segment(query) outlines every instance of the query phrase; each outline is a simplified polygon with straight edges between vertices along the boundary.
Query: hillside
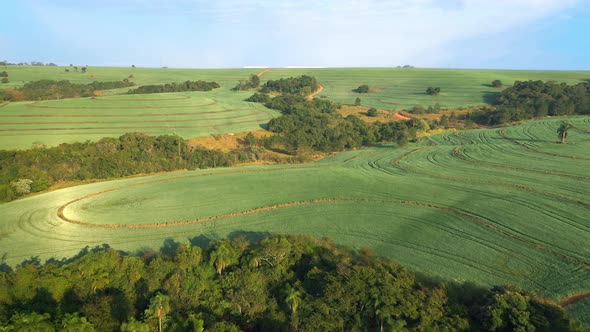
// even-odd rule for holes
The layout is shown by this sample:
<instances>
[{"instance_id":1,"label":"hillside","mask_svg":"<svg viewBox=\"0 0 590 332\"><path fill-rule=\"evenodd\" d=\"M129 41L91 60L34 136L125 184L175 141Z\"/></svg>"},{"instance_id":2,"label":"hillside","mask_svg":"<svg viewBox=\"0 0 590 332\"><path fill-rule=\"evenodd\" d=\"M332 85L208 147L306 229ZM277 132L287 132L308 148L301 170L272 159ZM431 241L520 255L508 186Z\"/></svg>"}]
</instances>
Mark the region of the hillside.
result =
<instances>
[{"instance_id":1,"label":"hillside","mask_svg":"<svg viewBox=\"0 0 590 332\"><path fill-rule=\"evenodd\" d=\"M375 249L377 253L394 259L420 272L450 280L474 282L485 285L513 284L558 300L590 290L590 268L587 263L590 253L585 246L590 228L587 222L590 190L587 169L590 144L590 117L567 118L574 126L567 145L556 144L556 130L562 119L549 119L529 122L504 129L475 130L438 134L402 149L386 146L351 151L314 163L301 165L265 166L204 170L105 182L69 188L0 205L0 214L6 217L0 223L1 236L0 251L8 264L15 264L29 257L49 258L70 256L84 247L106 244L131 252L160 246L165 239L185 240L189 237L216 239L238 232L307 234L334 238L338 243Z\"/></svg>"}]
</instances>

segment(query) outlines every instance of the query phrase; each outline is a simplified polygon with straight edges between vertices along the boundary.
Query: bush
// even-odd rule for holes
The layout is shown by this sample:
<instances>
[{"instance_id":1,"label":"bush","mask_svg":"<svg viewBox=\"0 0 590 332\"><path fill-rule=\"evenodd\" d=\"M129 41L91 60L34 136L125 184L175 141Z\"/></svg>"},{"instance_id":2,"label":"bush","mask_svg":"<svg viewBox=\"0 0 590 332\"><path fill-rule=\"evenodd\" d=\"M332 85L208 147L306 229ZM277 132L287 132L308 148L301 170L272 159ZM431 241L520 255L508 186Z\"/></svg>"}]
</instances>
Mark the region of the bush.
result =
<instances>
[{"instance_id":1,"label":"bush","mask_svg":"<svg viewBox=\"0 0 590 332\"><path fill-rule=\"evenodd\" d=\"M270 96L266 94L257 92L245 100L246 101L250 102L267 103L271 100Z\"/></svg>"},{"instance_id":2,"label":"bush","mask_svg":"<svg viewBox=\"0 0 590 332\"><path fill-rule=\"evenodd\" d=\"M354 105L356 106L360 106L361 104L361 99L357 97L355 100Z\"/></svg>"},{"instance_id":3,"label":"bush","mask_svg":"<svg viewBox=\"0 0 590 332\"><path fill-rule=\"evenodd\" d=\"M8 73L5 71L1 72L0 73L0 77L8 77Z\"/></svg>"},{"instance_id":4,"label":"bush","mask_svg":"<svg viewBox=\"0 0 590 332\"><path fill-rule=\"evenodd\" d=\"M501 88L503 85L503 83L499 80L495 80L491 82L492 87L497 88Z\"/></svg>"},{"instance_id":5,"label":"bush","mask_svg":"<svg viewBox=\"0 0 590 332\"><path fill-rule=\"evenodd\" d=\"M357 88L352 90L353 92L362 93L369 93L370 88L369 87L368 85L362 85L358 87Z\"/></svg>"},{"instance_id":6,"label":"bush","mask_svg":"<svg viewBox=\"0 0 590 332\"><path fill-rule=\"evenodd\" d=\"M169 83L161 85L147 85L141 86L136 89L129 90L127 94L138 94L161 93L174 92L197 91L210 91L216 88L218 88L221 86L216 82L208 82L200 80L198 81L187 81L180 83Z\"/></svg>"},{"instance_id":7,"label":"bush","mask_svg":"<svg viewBox=\"0 0 590 332\"><path fill-rule=\"evenodd\" d=\"M7 83L9 83L9 79L7 77L3 77L5 78L2 78L0 82L4 84Z\"/></svg>"},{"instance_id":8,"label":"bush","mask_svg":"<svg viewBox=\"0 0 590 332\"><path fill-rule=\"evenodd\" d=\"M376 117L377 115L377 109L373 108L370 108L367 112L367 116L372 117Z\"/></svg>"},{"instance_id":9,"label":"bush","mask_svg":"<svg viewBox=\"0 0 590 332\"><path fill-rule=\"evenodd\" d=\"M426 91L427 94L430 95L439 95L440 91L440 87L428 87Z\"/></svg>"}]
</instances>

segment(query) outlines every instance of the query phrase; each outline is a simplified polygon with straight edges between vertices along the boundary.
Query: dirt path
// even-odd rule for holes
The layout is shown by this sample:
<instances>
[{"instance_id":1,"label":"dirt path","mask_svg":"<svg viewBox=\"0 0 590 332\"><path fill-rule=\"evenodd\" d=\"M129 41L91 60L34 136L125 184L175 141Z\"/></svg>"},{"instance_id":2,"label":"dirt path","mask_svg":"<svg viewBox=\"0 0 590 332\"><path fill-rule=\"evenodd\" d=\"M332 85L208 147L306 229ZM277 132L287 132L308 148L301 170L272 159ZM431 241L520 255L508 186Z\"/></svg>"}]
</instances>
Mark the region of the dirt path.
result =
<instances>
[{"instance_id":1,"label":"dirt path","mask_svg":"<svg viewBox=\"0 0 590 332\"><path fill-rule=\"evenodd\" d=\"M307 96L307 99L311 101L312 100L313 100L315 96L322 92L324 88L321 84L319 84L319 88L314 92Z\"/></svg>"},{"instance_id":2,"label":"dirt path","mask_svg":"<svg viewBox=\"0 0 590 332\"><path fill-rule=\"evenodd\" d=\"M395 114L395 118L396 117L402 120L410 120L411 118L399 112L396 112Z\"/></svg>"},{"instance_id":3,"label":"dirt path","mask_svg":"<svg viewBox=\"0 0 590 332\"><path fill-rule=\"evenodd\" d=\"M263 70L257 74L255 75L259 77L260 77L264 74L270 71L271 70L273 69L271 68L267 68Z\"/></svg>"},{"instance_id":4,"label":"dirt path","mask_svg":"<svg viewBox=\"0 0 590 332\"><path fill-rule=\"evenodd\" d=\"M563 299L560 303L563 308L566 308L571 305L579 301L583 300L587 298L590 298L590 292L585 292L587 293L581 293L573 295L570 296Z\"/></svg>"}]
</instances>

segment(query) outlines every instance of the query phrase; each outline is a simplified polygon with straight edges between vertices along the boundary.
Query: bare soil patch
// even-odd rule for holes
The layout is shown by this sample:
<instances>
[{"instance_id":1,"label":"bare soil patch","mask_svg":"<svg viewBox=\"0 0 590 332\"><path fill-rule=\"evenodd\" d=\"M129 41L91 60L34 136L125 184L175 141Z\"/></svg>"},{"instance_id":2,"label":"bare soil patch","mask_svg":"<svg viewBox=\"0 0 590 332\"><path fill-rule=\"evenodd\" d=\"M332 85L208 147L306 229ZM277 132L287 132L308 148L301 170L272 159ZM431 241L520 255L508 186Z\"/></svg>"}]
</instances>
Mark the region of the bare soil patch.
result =
<instances>
[{"instance_id":1,"label":"bare soil patch","mask_svg":"<svg viewBox=\"0 0 590 332\"><path fill-rule=\"evenodd\" d=\"M193 138L188 140L188 145L193 146L201 146L210 149L217 149L226 152L237 149L242 148L247 146L245 139L246 135L250 132L241 132L239 133L230 133L226 134L214 135L203 137ZM269 131L263 130L256 130L251 132L256 138L260 138L273 135L273 133Z\"/></svg>"},{"instance_id":2,"label":"bare soil patch","mask_svg":"<svg viewBox=\"0 0 590 332\"><path fill-rule=\"evenodd\" d=\"M371 108L364 106L360 106L344 105L337 111L344 117L350 115L354 115L358 117L365 122L372 123L377 121L384 122L388 122L392 121L399 120L399 118L395 116L395 112L383 110L378 110L377 115L378 116L372 117L367 116L367 111Z\"/></svg>"}]
</instances>

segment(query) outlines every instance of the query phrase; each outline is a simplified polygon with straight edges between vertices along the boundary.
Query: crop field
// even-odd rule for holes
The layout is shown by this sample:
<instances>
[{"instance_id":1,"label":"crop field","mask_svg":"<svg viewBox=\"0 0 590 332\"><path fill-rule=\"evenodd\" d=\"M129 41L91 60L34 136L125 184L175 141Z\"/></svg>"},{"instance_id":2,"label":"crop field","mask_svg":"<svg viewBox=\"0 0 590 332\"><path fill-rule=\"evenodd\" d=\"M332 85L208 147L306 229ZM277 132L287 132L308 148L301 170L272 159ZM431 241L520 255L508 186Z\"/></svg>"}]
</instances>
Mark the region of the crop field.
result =
<instances>
[{"instance_id":1,"label":"crop field","mask_svg":"<svg viewBox=\"0 0 590 332\"><path fill-rule=\"evenodd\" d=\"M189 80L193 81L197 80L214 81L218 82L221 86L228 89L236 85L239 80L246 80L250 75L259 73L261 69L193 69L171 68L93 67L88 67L87 73L75 72L71 67L19 66L7 66L6 69L0 68L3 71L7 71L9 75L10 83L0 85L1 88L22 86L26 82L45 79L56 80L67 80L73 83L77 83L82 84L97 81L119 81L126 78L139 85L171 83ZM71 72L65 72L66 67ZM132 78L128 77L132 74ZM127 87L124 91L128 91Z\"/></svg>"},{"instance_id":2,"label":"crop field","mask_svg":"<svg viewBox=\"0 0 590 332\"><path fill-rule=\"evenodd\" d=\"M327 68L323 69L274 69L263 75L263 79L277 79L283 77L304 75L315 76L325 89L318 95L327 97L331 100L352 105L357 97L361 98L362 105L387 110L409 109L417 105L425 107L432 106L438 103L442 108L454 108L481 105L492 102L495 97L502 89L492 88L491 82L497 79L501 80L505 87L510 86L517 80L551 80L573 84L590 79L590 71L552 71L445 69L399 68ZM351 91L364 83L377 90L371 93L356 93ZM441 87L441 93L437 96L431 96L424 93L428 87Z\"/></svg>"},{"instance_id":3,"label":"crop field","mask_svg":"<svg viewBox=\"0 0 590 332\"><path fill-rule=\"evenodd\" d=\"M378 254L392 258L417 271L447 280L469 281L485 285L513 284L558 300L590 291L590 176L590 117L579 116L570 118L549 118L500 129L484 129L437 134L405 147L383 146L342 153L315 163L201 170L97 183L63 189L0 205L0 251L6 263L13 265L31 257L46 259L72 256L85 247L105 244L133 253L149 248L159 248L165 239L198 243L234 235L259 236L269 233L287 233L331 237L341 244L374 248ZM557 144L556 129L564 119L575 125L570 131L567 145ZM588 323L587 299L570 305L571 312Z\"/></svg>"},{"instance_id":4,"label":"crop field","mask_svg":"<svg viewBox=\"0 0 590 332\"><path fill-rule=\"evenodd\" d=\"M117 137L128 132L140 132L152 135L169 134L176 134L187 138L260 129L260 126L279 114L259 104L242 101L250 95L246 92L232 92L227 89L208 92L123 95L117 95L33 102L19 102L6 104L0 108L0 149L25 149L39 143L49 146L53 146L66 142L82 142L88 140L94 141L106 136Z\"/></svg>"},{"instance_id":5,"label":"crop field","mask_svg":"<svg viewBox=\"0 0 590 332\"><path fill-rule=\"evenodd\" d=\"M262 73L262 69L193 69L89 67L87 73L73 72L73 68L53 67L9 66L5 69L9 73L10 83L3 84L0 88L17 87L29 81L43 79L66 80L76 83L89 83L95 81L117 81L132 76L131 80L138 85L157 84L195 80L217 81L222 87L211 92L178 93L151 95L123 95L129 88L101 91L101 97L32 102L0 103L0 149L25 149L39 143L47 146L98 139L108 136L115 137L127 132L136 131L154 135L163 134L176 134L189 138L219 134L255 130L279 114L258 104L243 102L252 92L233 92L229 90L239 81L247 79L250 74ZM561 81L573 84L590 78L590 72L433 69L363 68L335 68L331 69L273 69L261 75L261 81L305 74L315 76L325 88L317 97L325 96L332 100L351 105L356 97L360 97L363 105L386 110L411 108L417 105L430 106L438 103L441 107L446 108L480 105L491 102L500 89L493 88L489 85L492 80L501 79L507 87L517 80L537 79ZM376 91L368 94L360 94L350 91L362 84L368 84ZM429 86L441 87L440 96L428 96L424 91Z\"/></svg>"}]
</instances>

